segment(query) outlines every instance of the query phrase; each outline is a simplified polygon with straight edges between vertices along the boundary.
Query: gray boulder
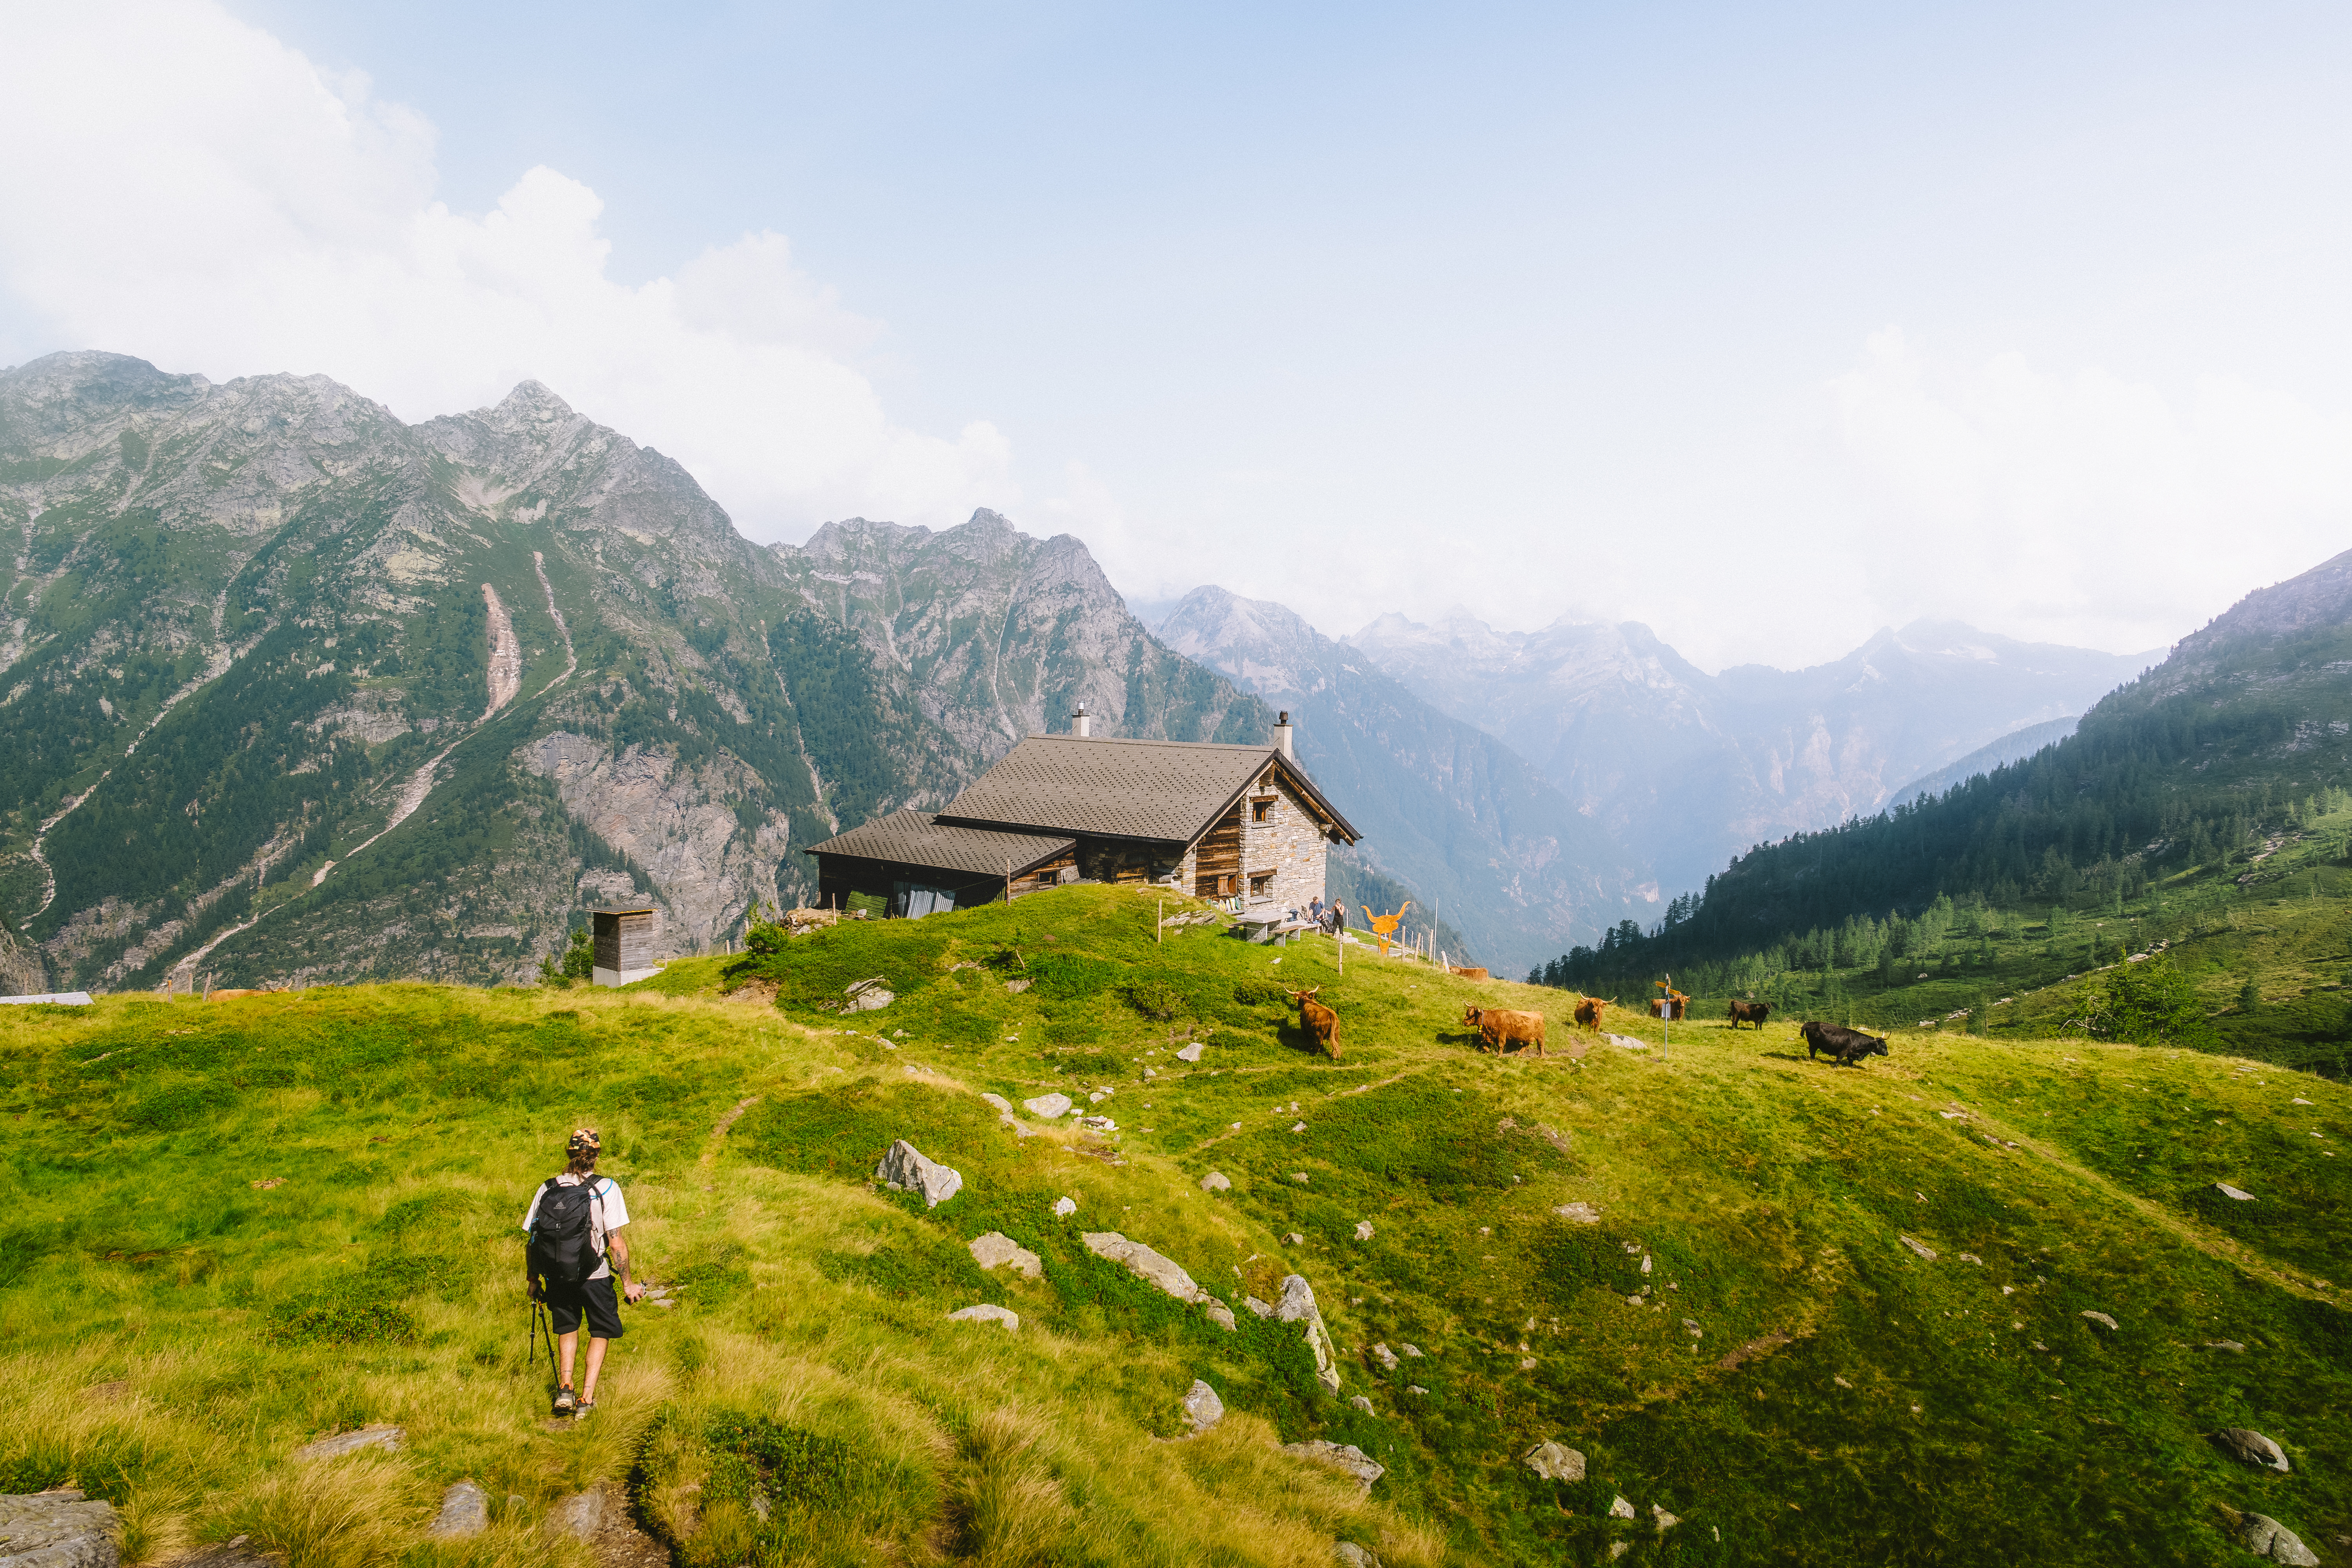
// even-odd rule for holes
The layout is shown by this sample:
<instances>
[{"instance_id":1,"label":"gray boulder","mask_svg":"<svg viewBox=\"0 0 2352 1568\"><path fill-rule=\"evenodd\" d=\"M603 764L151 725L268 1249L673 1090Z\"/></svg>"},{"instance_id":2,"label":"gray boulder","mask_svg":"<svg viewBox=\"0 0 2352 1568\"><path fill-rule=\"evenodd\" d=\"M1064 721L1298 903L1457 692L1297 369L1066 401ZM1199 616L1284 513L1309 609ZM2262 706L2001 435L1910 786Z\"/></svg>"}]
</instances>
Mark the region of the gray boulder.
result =
<instances>
[{"instance_id":1,"label":"gray boulder","mask_svg":"<svg viewBox=\"0 0 2352 1568\"><path fill-rule=\"evenodd\" d=\"M1174 1297L1188 1303L1202 1301L1206 1294L1181 1267L1148 1247L1113 1232L1082 1234L1083 1244L1098 1256L1119 1264Z\"/></svg>"},{"instance_id":2,"label":"gray boulder","mask_svg":"<svg viewBox=\"0 0 2352 1568\"><path fill-rule=\"evenodd\" d=\"M2217 1440L2224 1449L2243 1462L2288 1474L2292 1468L2280 1447L2273 1440L2258 1432L2242 1428L2224 1428L2217 1434Z\"/></svg>"},{"instance_id":3,"label":"gray boulder","mask_svg":"<svg viewBox=\"0 0 2352 1568\"><path fill-rule=\"evenodd\" d=\"M1009 1263L1015 1271L1031 1279L1042 1279L1042 1260L1036 1253L1022 1247L1000 1232L992 1231L973 1239L969 1245L969 1249L976 1263L985 1271Z\"/></svg>"},{"instance_id":4,"label":"gray boulder","mask_svg":"<svg viewBox=\"0 0 2352 1568\"><path fill-rule=\"evenodd\" d=\"M1213 1298L1208 1298L1202 1304L1204 1314L1213 1322L1227 1332L1237 1331L1237 1321L1230 1307L1223 1302Z\"/></svg>"},{"instance_id":5,"label":"gray boulder","mask_svg":"<svg viewBox=\"0 0 2352 1568\"><path fill-rule=\"evenodd\" d=\"M1370 1552L1356 1543L1349 1542L1336 1542L1334 1547L1334 1560L1344 1568L1382 1568L1380 1560Z\"/></svg>"},{"instance_id":6,"label":"gray boulder","mask_svg":"<svg viewBox=\"0 0 2352 1568\"><path fill-rule=\"evenodd\" d=\"M1533 1447L1523 1456L1523 1462L1539 1477L1558 1481L1582 1481L1586 1475L1586 1458L1581 1452L1555 1440L1549 1440Z\"/></svg>"},{"instance_id":7,"label":"gray boulder","mask_svg":"<svg viewBox=\"0 0 2352 1568\"><path fill-rule=\"evenodd\" d=\"M2237 1201L2255 1201L2252 1194L2226 1183L2217 1182L2213 1184L2225 1196Z\"/></svg>"},{"instance_id":8,"label":"gray boulder","mask_svg":"<svg viewBox=\"0 0 2352 1568\"><path fill-rule=\"evenodd\" d=\"M991 1321L1002 1323L1008 1331L1017 1332L1020 1322L1018 1314L999 1305L983 1303L959 1310L947 1315L951 1321Z\"/></svg>"},{"instance_id":9,"label":"gray boulder","mask_svg":"<svg viewBox=\"0 0 2352 1568\"><path fill-rule=\"evenodd\" d=\"M1057 1092L1023 1101L1023 1108L1031 1113L1047 1120L1057 1119L1070 1110L1074 1103L1068 1096Z\"/></svg>"},{"instance_id":10,"label":"gray boulder","mask_svg":"<svg viewBox=\"0 0 2352 1568\"><path fill-rule=\"evenodd\" d=\"M1225 1410L1218 1394L1205 1381L1196 1380L1181 1402L1186 1421L1197 1431L1205 1431L1224 1418Z\"/></svg>"},{"instance_id":11,"label":"gray boulder","mask_svg":"<svg viewBox=\"0 0 2352 1568\"><path fill-rule=\"evenodd\" d=\"M404 1435L401 1427L387 1424L373 1424L355 1430L320 1439L296 1449L291 1457L298 1461L311 1461L340 1457L368 1448L397 1451Z\"/></svg>"},{"instance_id":12,"label":"gray boulder","mask_svg":"<svg viewBox=\"0 0 2352 1568\"><path fill-rule=\"evenodd\" d=\"M920 1193L928 1208L953 1197L961 1189L963 1179L959 1172L925 1157L909 1142L904 1139L895 1142L877 1167L877 1180L891 1190Z\"/></svg>"},{"instance_id":13,"label":"gray boulder","mask_svg":"<svg viewBox=\"0 0 2352 1568\"><path fill-rule=\"evenodd\" d=\"M1301 1276L1286 1276L1275 1315L1281 1321L1304 1322L1306 1339L1316 1359L1316 1377L1330 1394L1339 1394L1341 1380L1333 1346L1310 1286Z\"/></svg>"},{"instance_id":14,"label":"gray boulder","mask_svg":"<svg viewBox=\"0 0 2352 1568\"><path fill-rule=\"evenodd\" d=\"M240 1534L226 1541L174 1559L172 1568L281 1568L279 1562L255 1546L248 1536ZM519 1504L520 1500L511 1500Z\"/></svg>"},{"instance_id":15,"label":"gray boulder","mask_svg":"<svg viewBox=\"0 0 2352 1568\"><path fill-rule=\"evenodd\" d=\"M1202 1178L1199 1184L1203 1191L1212 1192L1228 1191L1231 1187L1231 1181L1220 1172L1212 1171Z\"/></svg>"},{"instance_id":16,"label":"gray boulder","mask_svg":"<svg viewBox=\"0 0 2352 1568\"><path fill-rule=\"evenodd\" d=\"M79 1490L68 1489L27 1495L0 1496L0 1564L7 1568L119 1568L118 1523L115 1509L106 1501L88 1500Z\"/></svg>"},{"instance_id":17,"label":"gray boulder","mask_svg":"<svg viewBox=\"0 0 2352 1568\"><path fill-rule=\"evenodd\" d=\"M1176 1054L1177 1059L1188 1063L1196 1063L1201 1060L1203 1053L1203 1044L1196 1042L1179 1050Z\"/></svg>"},{"instance_id":18,"label":"gray boulder","mask_svg":"<svg viewBox=\"0 0 2352 1568\"><path fill-rule=\"evenodd\" d=\"M1636 1518L1634 1506L1621 1495L1614 1497L1608 1511L1610 1517L1630 1520Z\"/></svg>"},{"instance_id":19,"label":"gray boulder","mask_svg":"<svg viewBox=\"0 0 2352 1568\"><path fill-rule=\"evenodd\" d=\"M2245 1515L2241 1530L2241 1540L2249 1551L2280 1563L2293 1565L2296 1568L2316 1568L2321 1560L2291 1531L2273 1519L2258 1513Z\"/></svg>"},{"instance_id":20,"label":"gray boulder","mask_svg":"<svg viewBox=\"0 0 2352 1568\"><path fill-rule=\"evenodd\" d=\"M1372 1354L1384 1369L1391 1372L1395 1371L1400 1363L1400 1359L1384 1342L1375 1342L1370 1348Z\"/></svg>"},{"instance_id":21,"label":"gray boulder","mask_svg":"<svg viewBox=\"0 0 2352 1568\"><path fill-rule=\"evenodd\" d=\"M1338 1445L1324 1439L1311 1439L1304 1442L1283 1445L1283 1452L1342 1469L1356 1479L1364 1491L1368 1492L1373 1483L1385 1474L1385 1468L1352 1445Z\"/></svg>"},{"instance_id":22,"label":"gray boulder","mask_svg":"<svg viewBox=\"0 0 2352 1568\"><path fill-rule=\"evenodd\" d=\"M1374 1406L1368 1396L1359 1394L1351 1398L1349 1403L1362 1413L1369 1415L1375 1414Z\"/></svg>"},{"instance_id":23,"label":"gray boulder","mask_svg":"<svg viewBox=\"0 0 2352 1568\"><path fill-rule=\"evenodd\" d=\"M843 1007L844 1012L858 1012L880 1009L888 1005L895 1000L895 994L887 988L883 977L878 976L856 983L845 989L847 998Z\"/></svg>"},{"instance_id":24,"label":"gray boulder","mask_svg":"<svg viewBox=\"0 0 2352 1568\"><path fill-rule=\"evenodd\" d=\"M469 1479L455 1483L447 1489L438 1513L427 1531L427 1536L437 1539L465 1539L483 1533L488 1522L488 1497L485 1490Z\"/></svg>"},{"instance_id":25,"label":"gray boulder","mask_svg":"<svg viewBox=\"0 0 2352 1568\"><path fill-rule=\"evenodd\" d=\"M2101 1325L2111 1331L2117 1331L2119 1326L2116 1319L2105 1312L2092 1310L2084 1310L2079 1315L2088 1321Z\"/></svg>"},{"instance_id":26,"label":"gray boulder","mask_svg":"<svg viewBox=\"0 0 2352 1568\"><path fill-rule=\"evenodd\" d=\"M1244 1298L1244 1306L1255 1314L1263 1320L1274 1316L1275 1307L1251 1295Z\"/></svg>"}]
</instances>

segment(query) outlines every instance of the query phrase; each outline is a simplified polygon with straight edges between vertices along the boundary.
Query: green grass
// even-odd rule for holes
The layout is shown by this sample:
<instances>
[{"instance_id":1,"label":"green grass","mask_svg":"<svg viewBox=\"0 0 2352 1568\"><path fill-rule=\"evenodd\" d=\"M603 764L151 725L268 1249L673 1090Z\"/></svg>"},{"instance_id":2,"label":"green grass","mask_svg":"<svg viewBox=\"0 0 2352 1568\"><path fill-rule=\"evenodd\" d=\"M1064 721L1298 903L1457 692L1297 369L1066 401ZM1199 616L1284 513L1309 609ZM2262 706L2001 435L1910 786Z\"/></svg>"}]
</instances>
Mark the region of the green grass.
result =
<instances>
[{"instance_id":1,"label":"green grass","mask_svg":"<svg viewBox=\"0 0 2352 1568\"><path fill-rule=\"evenodd\" d=\"M1151 896L1091 886L916 922L847 922L758 958L689 960L625 993L369 986L206 1005L130 997L0 1018L9 1074L0 1318L15 1357L0 1394L0 1478L15 1488L77 1479L135 1510L141 1557L244 1530L305 1563L550 1555L530 1527L557 1497L597 1479L627 1483L640 1518L692 1568L756 1562L1318 1563L1351 1538L1399 1563L2220 1563L2236 1560L2221 1508L2272 1513L2324 1552L2352 1527L2352 1352L2344 1304L2346 1087L2205 1052L1912 1033L1859 1071L1808 1062L1789 1025L1743 1031L1610 1018L1644 1051L1592 1042L1568 1025L1565 993L1461 980L1317 939L1276 951L1195 928L1154 942ZM604 1129L607 1168L628 1186L636 1253L685 1304L631 1311L594 1424L547 1429L544 1364L525 1360L517 1216L572 1125ZM410 1430L400 1456L346 1463L373 1502L342 1514L289 1450L311 1435L384 1419ZM1108 1227L1155 1247L1237 1310L1233 1334L1088 1252L1082 1233ZM1248 1311L1294 1270L1312 1281L1341 1359L1341 1398L1322 1393L1298 1331ZM1108 1089L1115 1136L1046 1124L1022 1139L981 1099ZM936 1209L871 1186L875 1163L899 1136L963 1172L963 1192ZM1458 1021L1472 998L1548 1010L1552 1056L1493 1058ZM494 1537L462 1551L421 1538L439 1488L467 1475L502 1501ZM1390 1468L1370 1497L1275 1447L1314 1436L1360 1446ZM2224 1459L2203 1435L2227 1425L2268 1432L2295 1464L2280 1477ZM1341 1013L1339 1061L1317 1052L1280 997L1310 984ZM980 1272L963 1244L995 1229L1040 1254L1042 1279ZM1213 1435L1179 1442L1178 1399L1198 1376L1234 1412ZM1586 1483L1540 1482L1517 1457L1549 1437L1589 1455ZM845 986L882 973L898 997L878 1012L836 1013ZM945 1315L985 1300L1021 1314L1018 1334ZM1607 1518L1619 1494L1643 1510L1638 1527ZM1427 1352L1386 1371L1371 1346Z\"/></svg>"}]
</instances>

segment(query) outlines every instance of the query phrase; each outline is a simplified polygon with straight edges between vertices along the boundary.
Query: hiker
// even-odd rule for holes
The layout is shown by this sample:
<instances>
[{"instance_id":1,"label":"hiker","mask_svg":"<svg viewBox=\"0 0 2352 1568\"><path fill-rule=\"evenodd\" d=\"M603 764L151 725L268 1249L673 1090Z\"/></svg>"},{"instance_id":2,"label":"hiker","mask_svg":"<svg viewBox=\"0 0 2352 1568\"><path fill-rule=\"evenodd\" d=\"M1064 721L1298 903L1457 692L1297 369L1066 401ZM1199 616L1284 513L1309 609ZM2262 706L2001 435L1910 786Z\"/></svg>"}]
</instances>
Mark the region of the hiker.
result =
<instances>
[{"instance_id":1,"label":"hiker","mask_svg":"<svg viewBox=\"0 0 2352 1568\"><path fill-rule=\"evenodd\" d=\"M1324 900L1318 895L1310 900L1307 912L1307 920L1308 923L1319 929L1325 925L1324 911Z\"/></svg>"},{"instance_id":2,"label":"hiker","mask_svg":"<svg viewBox=\"0 0 2352 1568\"><path fill-rule=\"evenodd\" d=\"M530 1299L547 1305L558 1340L559 1384L552 1413L583 1419L593 1410L598 1379L608 1342L624 1335L611 1270L617 1266L625 1299L633 1304L645 1295L646 1286L630 1279L628 1247L621 1234L630 1220L617 1183L594 1173L601 1141L595 1129L579 1129L568 1140L568 1168L539 1187L522 1224L530 1239L524 1262ZM572 1379L582 1317L585 1315L590 1336L583 1385L576 1396Z\"/></svg>"}]
</instances>

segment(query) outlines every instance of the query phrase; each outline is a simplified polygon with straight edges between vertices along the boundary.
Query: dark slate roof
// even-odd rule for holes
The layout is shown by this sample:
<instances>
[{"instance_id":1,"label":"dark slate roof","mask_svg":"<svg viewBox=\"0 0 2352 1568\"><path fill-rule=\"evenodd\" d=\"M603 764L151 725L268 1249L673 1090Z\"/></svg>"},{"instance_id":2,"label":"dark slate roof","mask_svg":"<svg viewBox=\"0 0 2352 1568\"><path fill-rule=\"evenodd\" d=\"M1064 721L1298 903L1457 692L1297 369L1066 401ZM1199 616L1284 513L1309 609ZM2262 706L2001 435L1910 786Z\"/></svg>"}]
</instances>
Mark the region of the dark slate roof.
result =
<instances>
[{"instance_id":1,"label":"dark slate roof","mask_svg":"<svg viewBox=\"0 0 2352 1568\"><path fill-rule=\"evenodd\" d=\"M981 875L1005 876L1008 858L1015 875L1074 848L1074 838L1016 831L996 831L938 823L930 814L903 810L809 847L808 854L832 854Z\"/></svg>"},{"instance_id":2,"label":"dark slate roof","mask_svg":"<svg viewBox=\"0 0 2352 1568\"><path fill-rule=\"evenodd\" d=\"M938 814L941 823L1057 832L1188 845L1216 822L1271 760L1278 763L1292 784L1351 841L1360 837L1305 775L1274 746L1031 735Z\"/></svg>"}]
</instances>

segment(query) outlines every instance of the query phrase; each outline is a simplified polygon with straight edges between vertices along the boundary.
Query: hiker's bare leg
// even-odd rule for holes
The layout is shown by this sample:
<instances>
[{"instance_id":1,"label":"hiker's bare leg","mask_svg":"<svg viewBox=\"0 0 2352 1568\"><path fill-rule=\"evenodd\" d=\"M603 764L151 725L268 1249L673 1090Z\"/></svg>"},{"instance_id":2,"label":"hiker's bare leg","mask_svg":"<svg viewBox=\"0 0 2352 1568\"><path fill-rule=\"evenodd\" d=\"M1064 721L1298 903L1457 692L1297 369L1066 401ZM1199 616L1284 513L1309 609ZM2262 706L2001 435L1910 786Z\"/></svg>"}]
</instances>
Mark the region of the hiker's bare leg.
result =
<instances>
[{"instance_id":1,"label":"hiker's bare leg","mask_svg":"<svg viewBox=\"0 0 2352 1568\"><path fill-rule=\"evenodd\" d=\"M584 1382L580 1391L580 1396L583 1402L593 1403L602 1364L609 1342L604 1338L592 1336L589 1341L587 1352Z\"/></svg>"},{"instance_id":2,"label":"hiker's bare leg","mask_svg":"<svg viewBox=\"0 0 2352 1568\"><path fill-rule=\"evenodd\" d=\"M560 1387L572 1388L575 1355L580 1333L576 1331L561 1335L558 1340L560 1362ZM593 1342L590 1361L592 1381L594 1368L601 1361L601 1349L595 1348L600 1342Z\"/></svg>"}]
</instances>

